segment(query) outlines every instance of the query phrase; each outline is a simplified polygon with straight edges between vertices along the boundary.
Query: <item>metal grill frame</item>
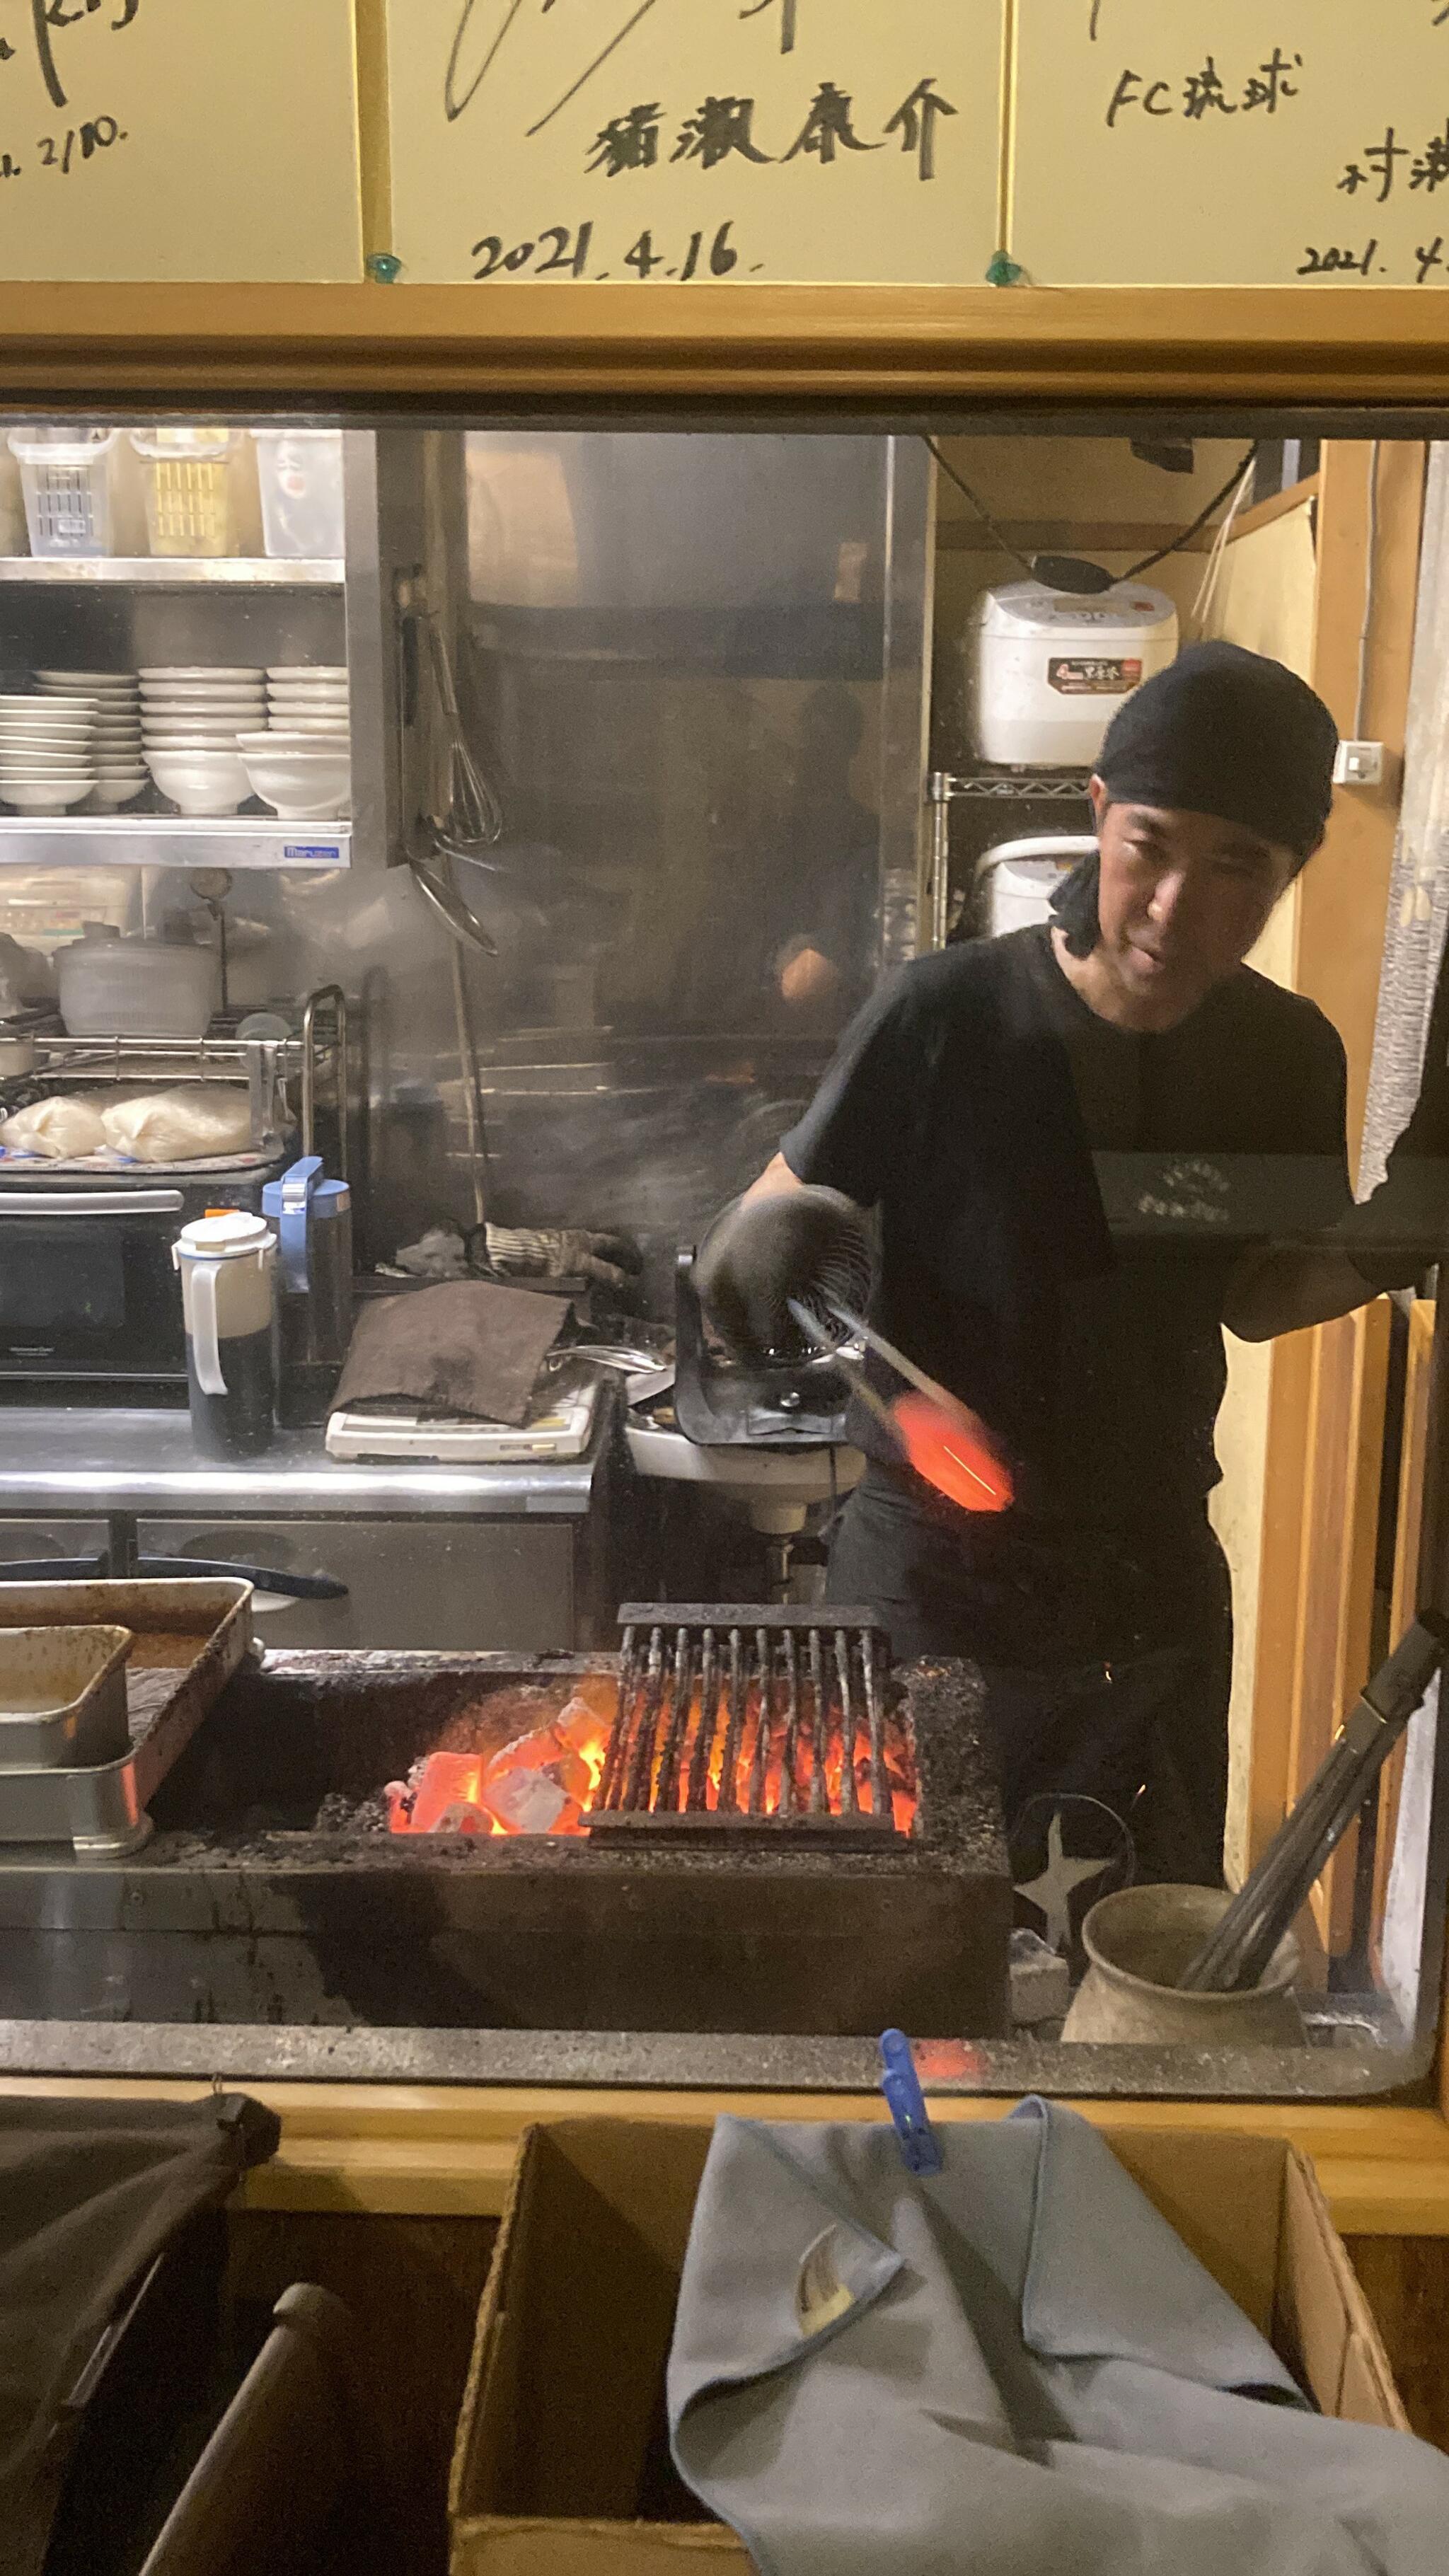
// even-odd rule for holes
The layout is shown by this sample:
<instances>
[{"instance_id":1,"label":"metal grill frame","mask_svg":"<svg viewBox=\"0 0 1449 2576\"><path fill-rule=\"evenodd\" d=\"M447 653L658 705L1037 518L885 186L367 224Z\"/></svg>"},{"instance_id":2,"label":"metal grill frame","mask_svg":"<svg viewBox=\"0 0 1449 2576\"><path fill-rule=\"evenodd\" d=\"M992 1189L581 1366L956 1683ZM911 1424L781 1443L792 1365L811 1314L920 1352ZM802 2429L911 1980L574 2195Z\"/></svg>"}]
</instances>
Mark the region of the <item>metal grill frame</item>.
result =
<instances>
[{"instance_id":1,"label":"metal grill frame","mask_svg":"<svg viewBox=\"0 0 1449 2576\"><path fill-rule=\"evenodd\" d=\"M828 1838L833 1848L862 1837L870 1847L899 1841L885 1761L889 1642L867 1609L706 1604L623 1604L618 1615L623 1632L616 1711L597 1797L588 1818L590 1832L645 1831L712 1836L722 1832ZM752 1690L762 1694L742 1805L736 1787ZM830 1801L826 1771L831 1734L838 1726L843 1752L839 1806ZM777 1810L764 1807L768 1769L778 1752L782 1783ZM862 1807L854 1760L863 1742L869 1763L870 1806ZM715 1750L721 1754L718 1805L705 1804ZM690 1711L697 1688L702 1719L690 1747ZM689 1768L681 1806L681 1767L688 1750Z\"/></svg>"}]
</instances>

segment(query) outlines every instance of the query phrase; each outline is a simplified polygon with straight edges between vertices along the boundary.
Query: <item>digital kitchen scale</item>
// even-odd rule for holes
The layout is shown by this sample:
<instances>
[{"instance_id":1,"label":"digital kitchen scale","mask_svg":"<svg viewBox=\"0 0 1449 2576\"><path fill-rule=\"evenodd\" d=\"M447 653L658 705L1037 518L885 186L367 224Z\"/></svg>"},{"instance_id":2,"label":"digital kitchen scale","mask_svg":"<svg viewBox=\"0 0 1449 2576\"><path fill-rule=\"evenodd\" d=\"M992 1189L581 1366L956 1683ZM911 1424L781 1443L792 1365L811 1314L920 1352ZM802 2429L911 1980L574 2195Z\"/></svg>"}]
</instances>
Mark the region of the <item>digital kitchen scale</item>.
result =
<instances>
[{"instance_id":1,"label":"digital kitchen scale","mask_svg":"<svg viewBox=\"0 0 1449 2576\"><path fill-rule=\"evenodd\" d=\"M577 1460L585 1453L591 1437L598 1404L598 1383L589 1383L554 1399L532 1421L520 1426L467 1418L431 1419L410 1411L375 1413L352 1410L335 1411L328 1421L325 1443L329 1456L344 1460L403 1458L450 1464L494 1464Z\"/></svg>"}]
</instances>

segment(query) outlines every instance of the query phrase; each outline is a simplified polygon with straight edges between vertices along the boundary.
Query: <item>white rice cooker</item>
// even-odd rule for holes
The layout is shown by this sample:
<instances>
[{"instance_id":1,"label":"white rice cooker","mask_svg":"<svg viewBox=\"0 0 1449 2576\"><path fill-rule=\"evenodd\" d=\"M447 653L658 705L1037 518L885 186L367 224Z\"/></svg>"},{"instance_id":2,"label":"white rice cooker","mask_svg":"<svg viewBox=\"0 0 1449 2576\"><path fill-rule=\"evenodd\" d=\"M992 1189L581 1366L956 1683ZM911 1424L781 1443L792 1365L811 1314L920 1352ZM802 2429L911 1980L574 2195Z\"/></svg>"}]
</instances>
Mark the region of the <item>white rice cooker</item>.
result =
<instances>
[{"instance_id":1,"label":"white rice cooker","mask_svg":"<svg viewBox=\"0 0 1449 2576\"><path fill-rule=\"evenodd\" d=\"M1113 715L1140 683L1170 664L1178 652L1178 612L1169 596L1131 580L1091 596L1064 595L1030 579L987 590L977 604L965 641L968 706L975 754L988 764L1036 768L1090 768L1097 758Z\"/></svg>"},{"instance_id":2,"label":"white rice cooker","mask_svg":"<svg viewBox=\"0 0 1449 2576\"><path fill-rule=\"evenodd\" d=\"M988 880L986 935L994 937L1050 920L1052 898L1078 862L1096 849L1094 836L1047 834L1021 838L997 845L985 854L977 867L977 880Z\"/></svg>"}]
</instances>

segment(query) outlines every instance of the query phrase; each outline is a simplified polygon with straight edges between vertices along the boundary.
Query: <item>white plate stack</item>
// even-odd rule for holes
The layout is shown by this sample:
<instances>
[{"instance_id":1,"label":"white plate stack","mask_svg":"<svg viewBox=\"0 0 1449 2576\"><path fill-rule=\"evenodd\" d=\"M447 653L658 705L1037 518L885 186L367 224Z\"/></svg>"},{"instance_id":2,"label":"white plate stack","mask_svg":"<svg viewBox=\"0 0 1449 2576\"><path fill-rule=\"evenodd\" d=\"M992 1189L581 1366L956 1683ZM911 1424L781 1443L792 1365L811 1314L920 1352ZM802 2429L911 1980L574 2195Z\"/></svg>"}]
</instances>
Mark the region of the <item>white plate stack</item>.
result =
<instances>
[{"instance_id":1,"label":"white plate stack","mask_svg":"<svg viewBox=\"0 0 1449 2576\"><path fill-rule=\"evenodd\" d=\"M143 761L138 677L135 673L41 670L35 674L39 696L51 709L65 709L71 715L93 700L95 707L95 785L92 799L101 810L114 812L134 801L148 785Z\"/></svg>"},{"instance_id":2,"label":"white plate stack","mask_svg":"<svg viewBox=\"0 0 1449 2576\"><path fill-rule=\"evenodd\" d=\"M253 792L286 820L341 819L350 810L351 756L348 674L345 666L269 666L266 673L268 728L244 734L239 745Z\"/></svg>"},{"instance_id":3,"label":"white plate stack","mask_svg":"<svg viewBox=\"0 0 1449 2576\"><path fill-rule=\"evenodd\" d=\"M264 674L258 666L152 666L139 672L145 761L161 791L187 816L234 815L249 793L248 776L238 751L238 736L262 723L265 706Z\"/></svg>"},{"instance_id":4,"label":"white plate stack","mask_svg":"<svg viewBox=\"0 0 1449 2576\"><path fill-rule=\"evenodd\" d=\"M59 814L81 803L97 785L96 746L97 702L93 695L72 694L62 703L35 694L0 694L0 801L25 814Z\"/></svg>"}]
</instances>

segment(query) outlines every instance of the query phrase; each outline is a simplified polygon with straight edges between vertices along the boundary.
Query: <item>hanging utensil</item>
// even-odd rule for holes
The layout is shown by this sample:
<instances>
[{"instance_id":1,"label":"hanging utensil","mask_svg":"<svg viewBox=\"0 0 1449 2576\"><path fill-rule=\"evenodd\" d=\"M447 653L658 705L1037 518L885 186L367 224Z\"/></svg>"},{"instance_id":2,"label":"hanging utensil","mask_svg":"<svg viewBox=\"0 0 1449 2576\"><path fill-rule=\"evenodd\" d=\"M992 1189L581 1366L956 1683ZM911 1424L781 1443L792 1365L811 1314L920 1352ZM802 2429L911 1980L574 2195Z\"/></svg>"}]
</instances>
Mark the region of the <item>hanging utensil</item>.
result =
<instances>
[{"instance_id":1,"label":"hanging utensil","mask_svg":"<svg viewBox=\"0 0 1449 2576\"><path fill-rule=\"evenodd\" d=\"M427 850L410 852L409 864L420 891L455 941L497 958L497 942L464 900L454 875L458 861L481 862L502 837L505 820L500 802L475 759L466 738L452 662L439 611L429 602L421 574L401 577L396 586L400 646L409 672L416 676L418 639L421 635L432 683L430 701L440 713L445 743L447 783L439 811L429 811L422 819L428 838ZM399 686L404 768L406 768L407 709L414 692Z\"/></svg>"},{"instance_id":2,"label":"hanging utensil","mask_svg":"<svg viewBox=\"0 0 1449 2576\"><path fill-rule=\"evenodd\" d=\"M1390 1754L1405 1733L1449 1647L1449 1620L1427 1610L1371 1679L1317 1773L1273 1839L1264 1856L1178 1981L1181 1990L1202 1993L1235 1993L1253 1990L1260 1982L1277 1947L1363 1805Z\"/></svg>"}]
</instances>

